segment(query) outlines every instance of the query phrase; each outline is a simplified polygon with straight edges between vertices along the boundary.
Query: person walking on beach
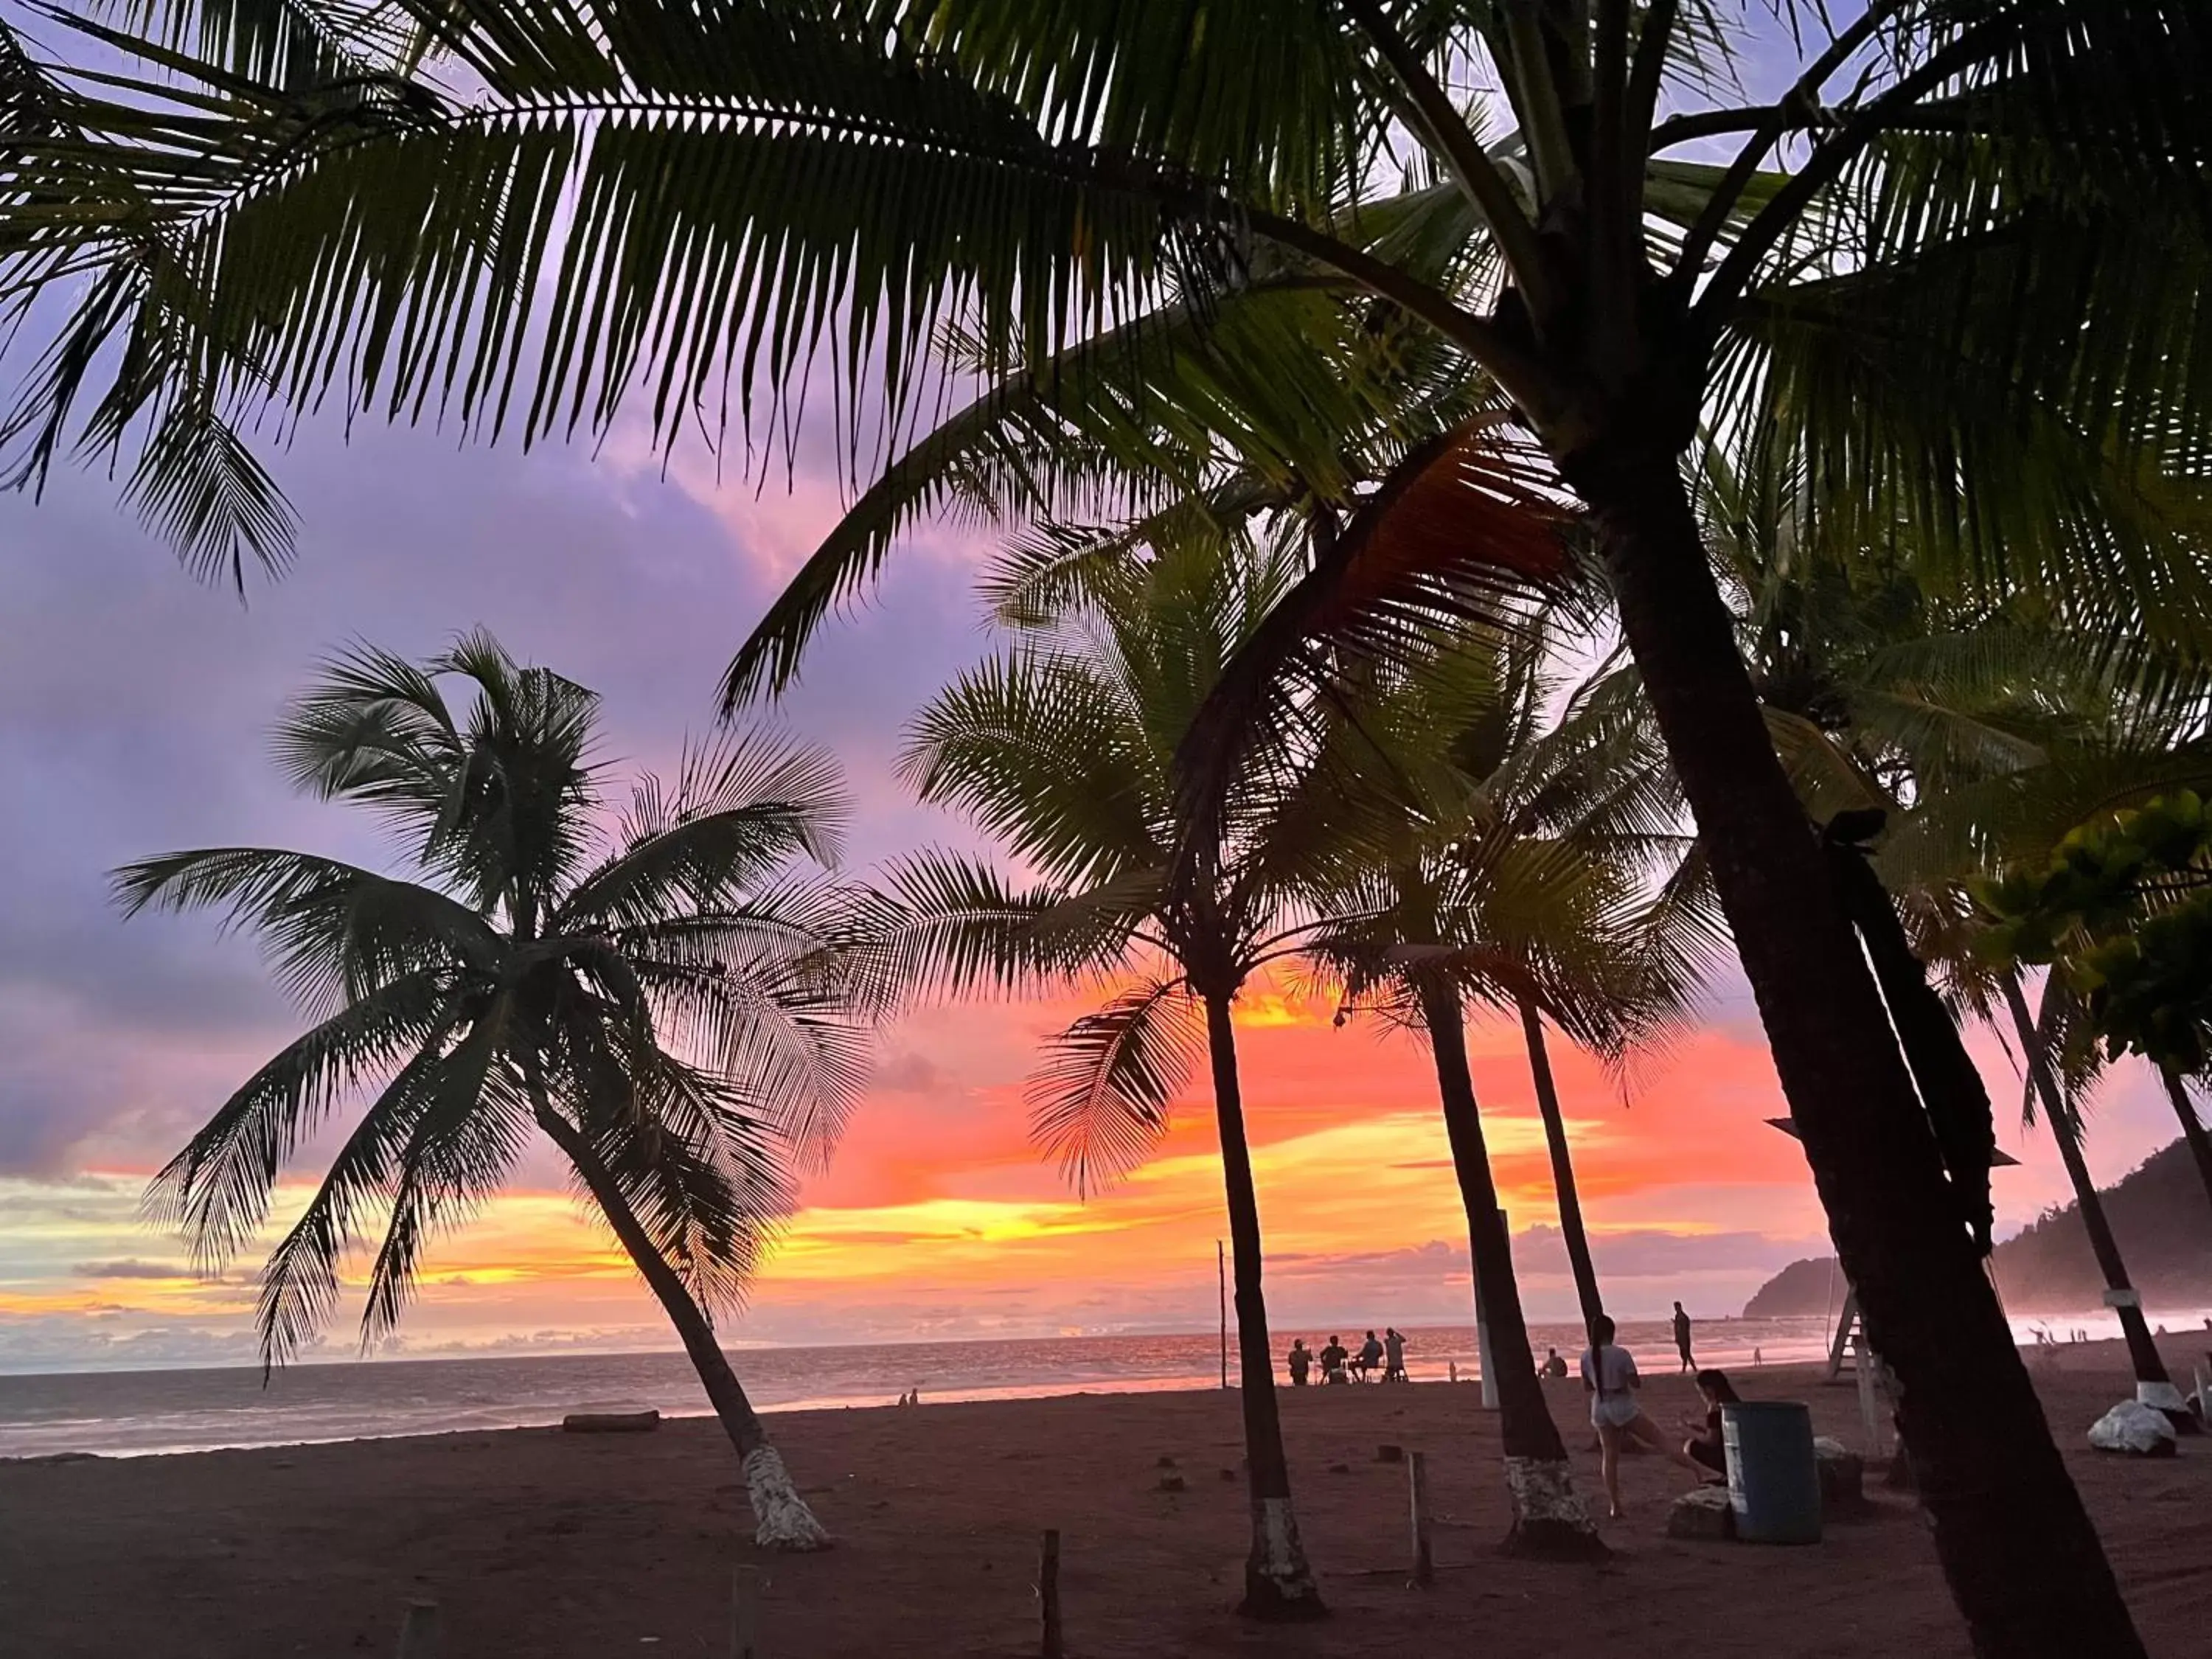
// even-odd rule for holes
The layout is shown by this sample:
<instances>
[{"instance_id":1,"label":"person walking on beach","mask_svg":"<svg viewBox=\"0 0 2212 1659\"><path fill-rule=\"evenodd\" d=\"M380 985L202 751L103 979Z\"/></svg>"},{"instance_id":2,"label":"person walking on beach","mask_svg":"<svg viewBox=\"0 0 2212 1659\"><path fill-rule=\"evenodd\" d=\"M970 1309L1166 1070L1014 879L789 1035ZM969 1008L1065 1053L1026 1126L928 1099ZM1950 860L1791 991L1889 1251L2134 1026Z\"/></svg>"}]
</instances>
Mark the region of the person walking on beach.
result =
<instances>
[{"instance_id":1,"label":"person walking on beach","mask_svg":"<svg viewBox=\"0 0 2212 1659\"><path fill-rule=\"evenodd\" d=\"M1407 1380L1404 1364L1406 1337L1393 1328L1386 1328L1384 1340L1385 1364L1383 1382L1403 1382Z\"/></svg>"},{"instance_id":2,"label":"person walking on beach","mask_svg":"<svg viewBox=\"0 0 2212 1659\"><path fill-rule=\"evenodd\" d=\"M1287 1364L1293 1387L1302 1388L1309 1386L1309 1375L1313 1357L1301 1339L1296 1339L1287 1356Z\"/></svg>"},{"instance_id":3,"label":"person walking on beach","mask_svg":"<svg viewBox=\"0 0 2212 1659\"><path fill-rule=\"evenodd\" d=\"M1673 1332L1680 1358L1680 1369L1681 1373L1690 1373L1697 1369L1692 1353L1692 1320L1679 1300L1674 1304Z\"/></svg>"},{"instance_id":4,"label":"person walking on beach","mask_svg":"<svg viewBox=\"0 0 2212 1659\"><path fill-rule=\"evenodd\" d=\"M1592 1346L1583 1353L1580 1366L1582 1382L1590 1397L1590 1420L1599 1437L1602 1480L1611 1519L1620 1519L1624 1513L1620 1493L1618 1462L1623 1440L1633 1440L1679 1462L1688 1464L1686 1455L1669 1446L1661 1431L1642 1410L1637 1395L1641 1381L1632 1353L1615 1345L1616 1325L1609 1316L1601 1315L1590 1323Z\"/></svg>"}]
</instances>

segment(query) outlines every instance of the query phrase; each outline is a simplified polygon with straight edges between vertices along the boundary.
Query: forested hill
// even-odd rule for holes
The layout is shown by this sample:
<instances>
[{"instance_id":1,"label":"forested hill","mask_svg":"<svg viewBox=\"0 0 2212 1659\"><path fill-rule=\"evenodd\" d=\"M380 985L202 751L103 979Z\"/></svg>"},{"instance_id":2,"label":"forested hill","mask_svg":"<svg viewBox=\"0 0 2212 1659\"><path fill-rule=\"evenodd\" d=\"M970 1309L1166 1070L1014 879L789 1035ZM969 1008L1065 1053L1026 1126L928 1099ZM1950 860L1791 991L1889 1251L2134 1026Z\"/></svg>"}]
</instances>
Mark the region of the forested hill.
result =
<instances>
[{"instance_id":1,"label":"forested hill","mask_svg":"<svg viewBox=\"0 0 2212 1659\"><path fill-rule=\"evenodd\" d=\"M2161 1304L2180 1310L2212 1308L2212 1206L2185 1145L2177 1139L2106 1192L2106 1206L2125 1263L2154 1323ZM1995 1258L1997 1282L2012 1312L2075 1311L2100 1306L2104 1287L2075 1205L2052 1212L1997 1247ZM1760 1288L1743 1310L1746 1317L1821 1315L1841 1298L1841 1276L1832 1277L1831 1257L1795 1261Z\"/></svg>"}]
</instances>

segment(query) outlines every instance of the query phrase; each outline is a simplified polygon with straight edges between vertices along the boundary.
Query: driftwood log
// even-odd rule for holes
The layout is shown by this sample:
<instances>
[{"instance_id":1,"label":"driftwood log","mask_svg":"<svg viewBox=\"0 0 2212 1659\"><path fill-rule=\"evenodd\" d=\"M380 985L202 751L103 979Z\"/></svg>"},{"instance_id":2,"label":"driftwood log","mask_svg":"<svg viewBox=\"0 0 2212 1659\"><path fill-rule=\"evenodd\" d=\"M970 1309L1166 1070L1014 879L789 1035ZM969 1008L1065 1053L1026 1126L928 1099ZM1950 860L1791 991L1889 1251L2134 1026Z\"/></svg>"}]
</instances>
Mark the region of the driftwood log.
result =
<instances>
[{"instance_id":1,"label":"driftwood log","mask_svg":"<svg viewBox=\"0 0 2212 1659\"><path fill-rule=\"evenodd\" d=\"M623 1433L649 1432L656 1430L661 1420L659 1413L656 1409L629 1413L571 1413L563 1417L562 1426L564 1431L574 1433Z\"/></svg>"}]
</instances>

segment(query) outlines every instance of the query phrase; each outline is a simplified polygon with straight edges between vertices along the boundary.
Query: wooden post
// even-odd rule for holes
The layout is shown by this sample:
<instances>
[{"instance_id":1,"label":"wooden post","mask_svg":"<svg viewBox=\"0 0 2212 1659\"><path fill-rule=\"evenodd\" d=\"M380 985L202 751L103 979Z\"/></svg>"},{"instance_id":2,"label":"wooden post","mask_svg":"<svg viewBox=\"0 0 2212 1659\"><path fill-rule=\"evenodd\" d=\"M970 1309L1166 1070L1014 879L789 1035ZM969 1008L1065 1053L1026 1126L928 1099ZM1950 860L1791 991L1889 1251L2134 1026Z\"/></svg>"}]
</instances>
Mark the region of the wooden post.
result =
<instances>
[{"instance_id":1,"label":"wooden post","mask_svg":"<svg viewBox=\"0 0 2212 1659\"><path fill-rule=\"evenodd\" d=\"M763 1577L758 1567L741 1565L734 1568L731 1630L731 1659L761 1659L759 1620Z\"/></svg>"},{"instance_id":2,"label":"wooden post","mask_svg":"<svg viewBox=\"0 0 2212 1659\"><path fill-rule=\"evenodd\" d=\"M1065 1659L1058 1580L1060 1549L1060 1532L1054 1528L1043 1531L1041 1550L1038 1584L1042 1622L1041 1659Z\"/></svg>"},{"instance_id":3,"label":"wooden post","mask_svg":"<svg viewBox=\"0 0 2212 1659\"><path fill-rule=\"evenodd\" d=\"M1419 1450L1408 1450L1405 1459L1407 1472L1411 1534L1411 1581L1415 1586L1427 1587L1433 1580L1433 1565L1425 1476L1425 1454Z\"/></svg>"},{"instance_id":4,"label":"wooden post","mask_svg":"<svg viewBox=\"0 0 2212 1659\"><path fill-rule=\"evenodd\" d=\"M411 1601L404 1616L398 1645L398 1659L436 1659L440 1644L440 1610L437 1603L425 1601Z\"/></svg>"}]
</instances>

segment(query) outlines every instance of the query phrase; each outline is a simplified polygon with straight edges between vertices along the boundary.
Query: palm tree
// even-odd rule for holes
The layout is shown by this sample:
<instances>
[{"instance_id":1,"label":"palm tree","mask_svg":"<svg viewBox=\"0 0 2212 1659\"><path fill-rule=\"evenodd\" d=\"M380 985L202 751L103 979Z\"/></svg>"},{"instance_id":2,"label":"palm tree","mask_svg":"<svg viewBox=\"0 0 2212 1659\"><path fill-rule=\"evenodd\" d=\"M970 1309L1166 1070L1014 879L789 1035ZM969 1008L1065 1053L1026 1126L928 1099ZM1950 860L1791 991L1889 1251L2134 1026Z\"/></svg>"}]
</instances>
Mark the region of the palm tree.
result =
<instances>
[{"instance_id":1,"label":"palm tree","mask_svg":"<svg viewBox=\"0 0 2212 1659\"><path fill-rule=\"evenodd\" d=\"M957 311L1001 380L970 412L902 454L864 532L834 537L747 648L732 688L790 676L803 638L881 561L898 517L992 477L1024 489L1034 436L1060 426L1071 380L1050 353L1146 369L1144 317L1207 318L1258 273L1325 285L1352 307L1417 321L1496 380L1580 500L1692 813L1845 1265L1895 1371L1949 1581L1984 1651L2141 1650L1972 1247L1951 1225L1942 1167L1858 947L1760 718L1678 464L1703 422L1875 546L1910 520L1952 580L2046 582L2078 608L2129 611L2170 639L2202 634L2206 588L2167 511L2208 465L2194 433L2212 355L2188 349L2212 225L2197 180L2212 146L2201 107L2212 33L2189 0L1871 0L1854 15L1780 0L1802 71L1771 104L1727 105L1731 26L1711 0L1207 0L1201 19L1177 0L723 0L678 9L627 1L410 0L367 10L327 0L163 7L141 36L68 17L97 60L77 77L10 40L0 57L17 148L0 203L8 292L70 295L5 434L33 479L75 432L127 465L133 497L204 563L281 550L286 527L233 422L273 402L303 408L335 386L356 407L414 419L434 397L477 430L532 436L606 422L648 394L656 432L672 437L734 377L747 413L778 404L817 366L848 381L839 407L889 433L941 383L924 360L933 330ZM1400 489L1252 643L1194 733L1188 791L1210 811L1240 776L1253 686L1313 641L1388 641L1405 592L1470 560L1449 538L1378 540ZM1498 85L1519 132L1489 144L1454 85ZM1440 235L1468 250L1443 283L1413 276L1401 256ZM1408 147L1418 207L1367 214ZM1444 491L1468 449L1441 444L1406 464ZM151 67L118 86L107 53L119 46ZM1688 143L1723 146L1721 167L1673 159Z\"/></svg>"},{"instance_id":2,"label":"palm tree","mask_svg":"<svg viewBox=\"0 0 2212 1659\"><path fill-rule=\"evenodd\" d=\"M2040 1015L2031 1012L2016 969L1997 975L2003 1005L2013 1023L2028 1073L2031 1099L2039 1101L2075 1194L2083 1226L2118 1316L2136 1380L2138 1399L2197 1427L2179 1390L2172 1383L2131 1283L2082 1148L2081 1097L2087 1091L2075 1079L2062 1079L2057 1050L2064 1047L2083 1054L2087 1045L2067 1043L2060 1028L2067 1020L2069 1000L2054 976L2045 981Z\"/></svg>"},{"instance_id":3,"label":"palm tree","mask_svg":"<svg viewBox=\"0 0 2212 1659\"><path fill-rule=\"evenodd\" d=\"M1523 1024L1558 1188L1562 1224L1586 1323L1602 1314L1541 1026L1547 1014L1589 1047L1613 1056L1659 1031L1686 994L1691 969L1679 951L1704 920L1675 893L1647 901L1641 879L1661 848L1680 847L1671 830L1671 792L1653 783L1654 757L1576 730L1544 733L1540 721L1553 690L1540 671L1542 641L1455 630L1439 636L1434 657L1393 684L1370 678L1346 721L1376 753L1367 787L1394 796L1396 811L1368 813L1391 828L1385 842L1349 865L1339 886L1319 897L1328 921L1307 939L1307 951L1342 985L1345 1012L1365 1007L1423 1036L1431 1053L1498 1371L1502 1437L1515 1516L1509 1550L1556 1556L1601 1554L1538 1380L1466 1048L1464 1025L1468 1001L1516 1013Z\"/></svg>"},{"instance_id":4,"label":"palm tree","mask_svg":"<svg viewBox=\"0 0 2212 1659\"><path fill-rule=\"evenodd\" d=\"M2022 843L2047 846L2050 825L2033 822L2026 808L2039 798L2031 775L2094 753L2110 767L2130 754L2163 779L2202 702L2198 675L2148 665L2124 641L2101 641L2011 614L2017 608L1947 606L1899 574L1871 584L1831 563L1784 576L1744 548L1747 538L1778 536L1779 514L1751 507L1719 477L1708 478L1708 512L1722 523L1714 538L1747 594L1745 648L1778 752L1815 820L1872 809L1900 827L1881 863L1882 902L1902 901L1921 957L1946 973L1959 1000L2019 1041L2030 1079L2030 1103L2039 1100L2117 1309L2143 1398L2179 1410L2180 1403L2136 1299L2081 1149L2079 1101L2099 1067L2080 1042L2063 1068L2053 1050L2051 1018L2065 1015L2065 999L2046 990L2044 1019L2031 1012L2016 970L1990 976L1974 953L1966 883L2011 860ZM1939 848L1964 862L1939 863Z\"/></svg>"},{"instance_id":5,"label":"palm tree","mask_svg":"<svg viewBox=\"0 0 2212 1659\"><path fill-rule=\"evenodd\" d=\"M1008 650L959 678L916 716L901 768L925 802L957 807L1040 879L1030 890L1012 890L986 865L947 854L921 854L893 871L877 927L888 976L925 994L1110 982L1112 995L1051 1039L1029 1091L1036 1139L1085 1193L1133 1167L1167 1129L1173 1097L1202 1058L1209 1071L1225 1178L1252 1529L1241 1612L1269 1620L1316 1616L1323 1606L1298 1536L1278 1413L1263 1291L1261 1227L1231 1014L1250 976L1291 952L1297 930L1288 912L1304 872L1325 855L1334 830L1325 767L1308 757L1271 781L1255 776L1249 811L1207 854L1213 879L1185 902L1170 897L1165 882L1182 836L1170 774L1175 745L1228 653L1298 573L1295 553L1242 546L1225 554L1204 539L1163 545L1089 570L1073 604L1030 617ZM1016 558L994 578L1003 615L1023 615L1037 592Z\"/></svg>"},{"instance_id":6,"label":"palm tree","mask_svg":"<svg viewBox=\"0 0 2212 1659\"><path fill-rule=\"evenodd\" d=\"M667 1313L740 1460L763 1547L823 1548L829 1537L795 1488L714 1334L714 1315L732 1310L791 1197L793 1170L827 1154L865 1078L856 979L840 961L838 890L804 866L832 855L846 808L833 761L822 753L748 735L690 750L672 786L645 776L611 836L598 831L597 696L544 668L517 665L490 636L475 634L421 665L366 647L335 659L280 726L277 753L302 790L367 807L385 819L416 873L403 879L311 854L240 847L171 854L123 868L115 883L125 910L218 908L263 939L281 982L317 1022L246 1081L154 1181L153 1209L185 1229L200 1267L213 1272L255 1239L289 1155L358 1094L366 1103L306 1208L268 1256L256 1310L264 1365L280 1364L328 1320L360 1225L381 1209L387 1218L367 1287L363 1344L390 1331L410 1298L428 1242L494 1194L542 1132ZM454 678L473 694L458 708L441 684Z\"/></svg>"}]
</instances>

